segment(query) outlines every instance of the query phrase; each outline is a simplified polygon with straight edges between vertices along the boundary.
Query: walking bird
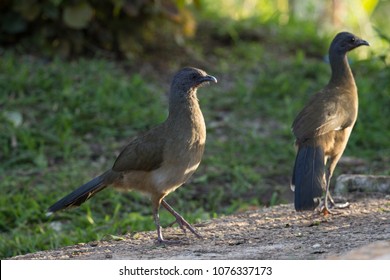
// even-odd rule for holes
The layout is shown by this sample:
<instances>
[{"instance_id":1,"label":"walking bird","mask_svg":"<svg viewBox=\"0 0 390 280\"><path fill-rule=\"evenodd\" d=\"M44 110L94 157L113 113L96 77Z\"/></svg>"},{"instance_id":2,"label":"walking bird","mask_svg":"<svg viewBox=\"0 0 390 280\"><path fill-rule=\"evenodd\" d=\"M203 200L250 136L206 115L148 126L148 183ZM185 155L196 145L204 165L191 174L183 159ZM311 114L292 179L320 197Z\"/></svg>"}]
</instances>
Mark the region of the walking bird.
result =
<instances>
[{"instance_id":1,"label":"walking bird","mask_svg":"<svg viewBox=\"0 0 390 280\"><path fill-rule=\"evenodd\" d=\"M48 208L49 213L74 206L78 206L108 186L126 190L135 190L149 195L151 199L154 221L157 231L157 242L166 242L162 236L159 214L160 205L167 209L175 218L180 227L185 232L187 228L197 237L201 237L191 225L165 201L165 197L186 182L196 170L200 163L203 155L206 138L206 128L203 116L198 102L197 93L198 88L211 82L217 83L217 79L202 70L186 66L175 75L171 84L169 99L169 115L163 123L128 143L119 155L114 163L112 168L83 185Z\"/></svg>"}]
</instances>

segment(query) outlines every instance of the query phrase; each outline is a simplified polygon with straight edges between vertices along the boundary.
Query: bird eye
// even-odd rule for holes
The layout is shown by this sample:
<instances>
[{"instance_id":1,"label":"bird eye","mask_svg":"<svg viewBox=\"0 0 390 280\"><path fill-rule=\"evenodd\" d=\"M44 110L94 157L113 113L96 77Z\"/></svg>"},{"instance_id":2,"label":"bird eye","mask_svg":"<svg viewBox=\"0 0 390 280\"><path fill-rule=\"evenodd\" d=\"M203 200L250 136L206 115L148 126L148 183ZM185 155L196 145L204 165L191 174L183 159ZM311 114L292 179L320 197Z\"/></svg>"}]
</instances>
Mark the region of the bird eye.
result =
<instances>
[{"instance_id":1,"label":"bird eye","mask_svg":"<svg viewBox=\"0 0 390 280\"><path fill-rule=\"evenodd\" d=\"M355 42L356 38L355 40L355 37L352 37L350 40L352 43Z\"/></svg>"}]
</instances>

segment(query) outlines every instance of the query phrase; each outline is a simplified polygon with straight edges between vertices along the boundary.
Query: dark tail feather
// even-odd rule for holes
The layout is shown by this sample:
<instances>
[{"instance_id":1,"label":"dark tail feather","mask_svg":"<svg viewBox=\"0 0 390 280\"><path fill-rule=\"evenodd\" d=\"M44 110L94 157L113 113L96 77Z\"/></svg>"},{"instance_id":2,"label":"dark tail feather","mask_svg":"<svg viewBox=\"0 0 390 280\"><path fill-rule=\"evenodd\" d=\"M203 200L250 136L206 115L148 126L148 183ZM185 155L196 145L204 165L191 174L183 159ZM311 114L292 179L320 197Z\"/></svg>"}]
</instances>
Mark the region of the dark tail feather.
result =
<instances>
[{"instance_id":1,"label":"dark tail feather","mask_svg":"<svg viewBox=\"0 0 390 280\"><path fill-rule=\"evenodd\" d=\"M48 210L48 214L64 209L74 206L80 206L84 202L109 185L105 182L106 172L88 182L83 185L71 193L61 199L51 206L50 206Z\"/></svg>"},{"instance_id":2,"label":"dark tail feather","mask_svg":"<svg viewBox=\"0 0 390 280\"><path fill-rule=\"evenodd\" d=\"M308 210L312 210L317 207L318 203L315 198L321 198L324 187L324 171L325 173L324 154L322 148L318 147L303 146L299 148L296 158L292 179L292 185L295 186L295 198L294 202L296 211Z\"/></svg>"}]
</instances>

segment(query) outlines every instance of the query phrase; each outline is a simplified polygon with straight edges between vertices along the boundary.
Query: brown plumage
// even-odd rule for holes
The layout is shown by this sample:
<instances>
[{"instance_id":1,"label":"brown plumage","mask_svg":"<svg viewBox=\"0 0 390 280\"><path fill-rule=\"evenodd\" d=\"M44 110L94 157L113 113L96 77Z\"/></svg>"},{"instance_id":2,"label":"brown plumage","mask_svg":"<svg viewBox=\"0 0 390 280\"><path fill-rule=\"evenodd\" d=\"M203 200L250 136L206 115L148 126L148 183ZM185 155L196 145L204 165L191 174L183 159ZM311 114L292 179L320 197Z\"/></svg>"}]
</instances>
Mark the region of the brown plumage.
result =
<instances>
[{"instance_id":1,"label":"brown plumage","mask_svg":"<svg viewBox=\"0 0 390 280\"><path fill-rule=\"evenodd\" d=\"M341 32L335 37L330 46L329 53L332 75L330 80L326 87L311 97L308 103L297 116L292 125L292 131L296 138L296 145L298 149L292 180L292 187L295 192L295 207L296 211L305 210L312 210L317 207L323 191L326 190L323 211L329 213L328 198L334 204L329 192L330 179L337 164L344 151L353 127L356 121L358 112L358 98L356 84L346 56L347 52L360 46L369 44L365 41L348 32Z\"/></svg>"},{"instance_id":2,"label":"brown plumage","mask_svg":"<svg viewBox=\"0 0 390 280\"><path fill-rule=\"evenodd\" d=\"M187 181L190 176L194 173L200 163L204 150L206 138L206 127L197 97L197 89L204 84L218 81L214 77L206 74L203 70L187 67L178 72L172 81L169 99L169 115L165 122L154 128L130 142L120 153L111 169L87 183L57 202L49 208L49 212L53 212L73 206L78 206L109 185L119 189L130 190L136 190L149 195L152 201L153 213L159 242L164 242L159 219L159 208L161 204L175 217L176 221L183 230L188 229L198 237L201 237L190 224L186 221L164 201L164 197Z\"/></svg>"}]
</instances>

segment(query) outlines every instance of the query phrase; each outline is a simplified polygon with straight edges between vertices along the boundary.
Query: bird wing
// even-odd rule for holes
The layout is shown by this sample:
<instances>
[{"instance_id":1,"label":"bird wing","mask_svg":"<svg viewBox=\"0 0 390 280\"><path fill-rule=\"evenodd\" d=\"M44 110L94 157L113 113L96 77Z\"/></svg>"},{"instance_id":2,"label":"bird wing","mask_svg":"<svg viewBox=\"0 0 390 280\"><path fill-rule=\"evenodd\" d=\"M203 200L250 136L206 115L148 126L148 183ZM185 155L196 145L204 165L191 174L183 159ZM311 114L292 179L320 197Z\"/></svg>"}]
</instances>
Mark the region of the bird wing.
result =
<instances>
[{"instance_id":1,"label":"bird wing","mask_svg":"<svg viewBox=\"0 0 390 280\"><path fill-rule=\"evenodd\" d=\"M122 151L117 158L113 166L112 170L114 171L121 172L133 170L151 171L160 167L163 161L163 155L165 143L165 139L160 136L164 134L160 131L162 126L154 128L145 134L131 141Z\"/></svg>"},{"instance_id":2,"label":"bird wing","mask_svg":"<svg viewBox=\"0 0 390 280\"><path fill-rule=\"evenodd\" d=\"M344 129L347 122L345 114L345 110L340 102L340 99L336 98L329 98L329 95L333 94L333 92L324 90L315 95L298 115L294 121L292 127L293 132L297 139L305 140L306 139L316 137L327 133L331 131Z\"/></svg>"}]
</instances>

